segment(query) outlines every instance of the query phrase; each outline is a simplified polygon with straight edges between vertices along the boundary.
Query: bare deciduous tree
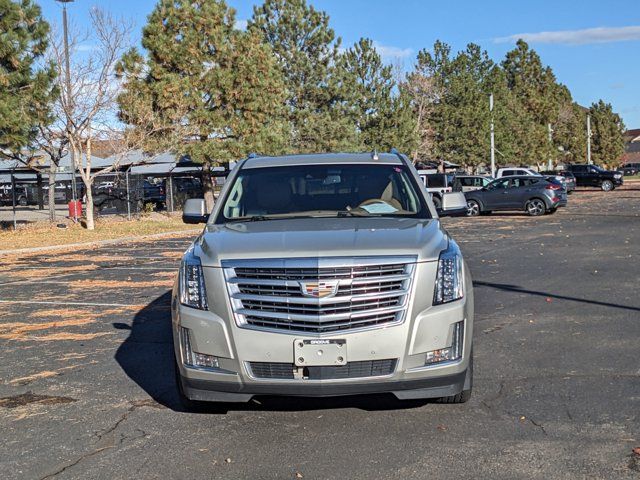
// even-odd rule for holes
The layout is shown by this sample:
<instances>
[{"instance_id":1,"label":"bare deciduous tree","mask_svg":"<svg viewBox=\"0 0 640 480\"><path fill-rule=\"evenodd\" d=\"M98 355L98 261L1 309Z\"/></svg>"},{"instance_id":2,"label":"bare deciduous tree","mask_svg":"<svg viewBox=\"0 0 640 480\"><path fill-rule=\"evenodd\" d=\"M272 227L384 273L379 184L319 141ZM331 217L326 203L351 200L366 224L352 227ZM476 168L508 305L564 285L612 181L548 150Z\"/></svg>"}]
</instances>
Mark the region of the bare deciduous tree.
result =
<instances>
[{"instance_id":1,"label":"bare deciduous tree","mask_svg":"<svg viewBox=\"0 0 640 480\"><path fill-rule=\"evenodd\" d=\"M90 13L91 23L91 31L83 36L72 34L70 44L71 69L69 79L70 91L66 90L65 53L62 41L58 38L52 40L50 50L51 57L57 66L59 87L62 93L59 99L60 121L64 121L66 139L75 168L78 170L84 185L86 205L86 227L90 230L95 229L94 220L92 187L96 176L115 170L122 155L114 155L114 162L96 171L92 171L92 141L97 138L112 138L118 127L116 99L120 90L120 83L115 74L115 68L121 56L130 46L131 23L117 18L98 8L93 8Z\"/></svg>"},{"instance_id":2,"label":"bare deciduous tree","mask_svg":"<svg viewBox=\"0 0 640 480\"><path fill-rule=\"evenodd\" d=\"M407 76L406 81L401 84L401 88L405 89L412 101L416 123L416 133L418 140L416 148L412 153L413 162L417 162L420 158L429 157L432 151L434 132L428 121L429 115L434 103L438 96L436 90L433 79L419 72L413 72Z\"/></svg>"}]
</instances>

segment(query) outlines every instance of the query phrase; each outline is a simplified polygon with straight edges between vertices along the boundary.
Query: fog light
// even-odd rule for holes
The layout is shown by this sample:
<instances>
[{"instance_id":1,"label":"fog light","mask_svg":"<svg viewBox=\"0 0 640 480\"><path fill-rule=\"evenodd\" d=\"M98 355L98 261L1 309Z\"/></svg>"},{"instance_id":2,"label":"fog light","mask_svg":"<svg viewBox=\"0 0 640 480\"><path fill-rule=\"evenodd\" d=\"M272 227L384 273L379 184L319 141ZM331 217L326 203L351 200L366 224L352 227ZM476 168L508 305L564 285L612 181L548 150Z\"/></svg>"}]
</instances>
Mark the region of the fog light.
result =
<instances>
[{"instance_id":1,"label":"fog light","mask_svg":"<svg viewBox=\"0 0 640 480\"><path fill-rule=\"evenodd\" d=\"M219 363L217 357L205 354L198 353L194 353L194 365L199 367L212 368L219 368Z\"/></svg>"},{"instance_id":2,"label":"fog light","mask_svg":"<svg viewBox=\"0 0 640 480\"><path fill-rule=\"evenodd\" d=\"M425 365L432 365L445 362L456 361L462 358L464 334L464 320L453 324L452 346L428 352L427 353L425 359Z\"/></svg>"},{"instance_id":3,"label":"fog light","mask_svg":"<svg viewBox=\"0 0 640 480\"><path fill-rule=\"evenodd\" d=\"M182 359L185 366L218 369L219 367L219 361L217 357L210 355L199 353L192 350L190 338L190 330L180 326L180 339L182 355Z\"/></svg>"}]
</instances>

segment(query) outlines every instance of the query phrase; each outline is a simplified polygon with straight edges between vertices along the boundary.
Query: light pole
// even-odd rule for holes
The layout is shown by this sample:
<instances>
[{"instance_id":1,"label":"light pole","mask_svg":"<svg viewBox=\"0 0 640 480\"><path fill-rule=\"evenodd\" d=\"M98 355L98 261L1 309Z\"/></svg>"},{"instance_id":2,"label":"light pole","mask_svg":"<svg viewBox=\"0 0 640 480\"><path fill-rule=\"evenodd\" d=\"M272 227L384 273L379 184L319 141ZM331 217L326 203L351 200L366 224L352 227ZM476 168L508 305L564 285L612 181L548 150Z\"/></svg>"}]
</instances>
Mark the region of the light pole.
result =
<instances>
[{"instance_id":1,"label":"light pole","mask_svg":"<svg viewBox=\"0 0 640 480\"><path fill-rule=\"evenodd\" d=\"M495 177L496 172L495 171L495 149L494 126L494 120L493 109L494 103L493 98L493 94L490 94L489 101L489 105L491 118L490 129L490 143L491 147L490 151L491 163L491 176Z\"/></svg>"},{"instance_id":2,"label":"light pole","mask_svg":"<svg viewBox=\"0 0 640 480\"><path fill-rule=\"evenodd\" d=\"M591 125L590 116L588 113L587 118L587 162L588 164L592 164L591 157Z\"/></svg>"},{"instance_id":3,"label":"light pole","mask_svg":"<svg viewBox=\"0 0 640 480\"><path fill-rule=\"evenodd\" d=\"M553 131L551 123L548 123L548 139L550 144L550 148L552 152L553 149L553 139L552 137ZM548 163L547 170L550 170L549 171L553 170L553 160L551 152L550 154L550 155L548 159Z\"/></svg>"},{"instance_id":4,"label":"light pole","mask_svg":"<svg viewBox=\"0 0 640 480\"><path fill-rule=\"evenodd\" d=\"M72 96L70 74L69 45L68 44L68 28L66 4L71 3L75 0L57 0L63 7L62 15L63 19L63 35L65 62L65 89L67 108L64 110L66 111L67 123L66 127L68 137L71 126L71 122L70 113L73 107L72 102ZM72 200L74 203L73 213L74 211L74 221L77 221L77 213L75 203L77 196L75 157L74 150L70 148L68 149L71 160L71 167L72 177L71 181L72 187Z\"/></svg>"}]
</instances>

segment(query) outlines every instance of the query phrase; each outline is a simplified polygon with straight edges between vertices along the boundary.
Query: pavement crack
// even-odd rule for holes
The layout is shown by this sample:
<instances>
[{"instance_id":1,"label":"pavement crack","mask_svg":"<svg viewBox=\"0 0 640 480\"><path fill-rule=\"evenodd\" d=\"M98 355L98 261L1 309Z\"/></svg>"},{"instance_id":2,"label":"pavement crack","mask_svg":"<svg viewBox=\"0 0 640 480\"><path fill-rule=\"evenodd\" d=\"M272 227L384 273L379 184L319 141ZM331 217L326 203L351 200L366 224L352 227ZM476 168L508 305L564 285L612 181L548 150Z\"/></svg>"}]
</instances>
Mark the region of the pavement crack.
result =
<instances>
[{"instance_id":1,"label":"pavement crack","mask_svg":"<svg viewBox=\"0 0 640 480\"><path fill-rule=\"evenodd\" d=\"M136 428L133 435L121 434L117 441L113 440L107 443L108 437L116 431L129 417L133 412L140 408L147 407L154 407L154 405L145 400L133 403L120 417L112 426L103 431L94 432L94 436L97 437L96 445L102 443L103 445L91 451L86 453L69 463L61 467L54 472L40 478L40 480L45 480L53 478L73 467L85 460L94 456L106 450L120 446L127 441L133 441L143 438L148 438L149 434L140 428Z\"/></svg>"},{"instance_id":2,"label":"pavement crack","mask_svg":"<svg viewBox=\"0 0 640 480\"><path fill-rule=\"evenodd\" d=\"M77 465L84 460L93 456L105 450L114 447L112 446L106 446L97 449L93 451L87 453L81 456L72 462L65 465L54 472L43 477L39 480L46 480L55 477L69 469Z\"/></svg>"},{"instance_id":3,"label":"pavement crack","mask_svg":"<svg viewBox=\"0 0 640 480\"><path fill-rule=\"evenodd\" d=\"M548 435L545 429L545 428L541 423L537 423L537 422L530 418L528 418L529 422L533 425L539 428L543 432L545 436Z\"/></svg>"}]
</instances>

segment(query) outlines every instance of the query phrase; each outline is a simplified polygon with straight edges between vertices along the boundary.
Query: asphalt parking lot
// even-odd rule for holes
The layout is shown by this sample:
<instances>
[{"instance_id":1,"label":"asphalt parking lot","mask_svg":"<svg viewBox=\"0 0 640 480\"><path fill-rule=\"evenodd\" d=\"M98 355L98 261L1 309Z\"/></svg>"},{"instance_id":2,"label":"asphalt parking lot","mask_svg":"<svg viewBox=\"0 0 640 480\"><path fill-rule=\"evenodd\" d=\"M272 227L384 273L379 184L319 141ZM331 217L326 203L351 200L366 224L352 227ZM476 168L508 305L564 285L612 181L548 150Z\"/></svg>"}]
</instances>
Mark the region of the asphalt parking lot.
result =
<instances>
[{"instance_id":1,"label":"asphalt parking lot","mask_svg":"<svg viewBox=\"0 0 640 480\"><path fill-rule=\"evenodd\" d=\"M552 216L532 218L517 214L443 220L460 244L473 273L476 287L475 386L469 404L443 405L426 402L400 402L389 396L347 397L331 399L259 398L248 404L230 405L199 414L181 412L175 392L168 307L169 293L179 258L191 239L180 237L75 251L0 258L0 470L2 478L47 479L51 478L338 479L478 478L640 478L640 457L631 453L640 443L640 183L607 193L582 190L571 195L569 207Z\"/></svg>"}]
</instances>

